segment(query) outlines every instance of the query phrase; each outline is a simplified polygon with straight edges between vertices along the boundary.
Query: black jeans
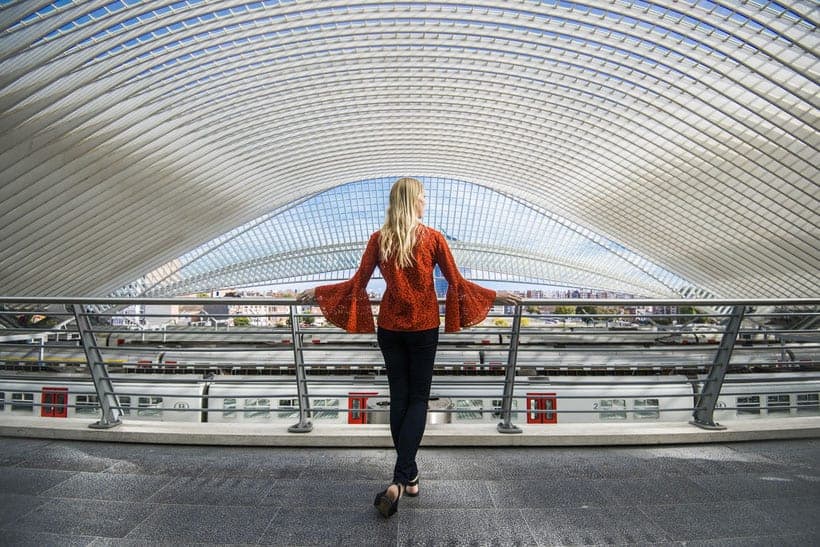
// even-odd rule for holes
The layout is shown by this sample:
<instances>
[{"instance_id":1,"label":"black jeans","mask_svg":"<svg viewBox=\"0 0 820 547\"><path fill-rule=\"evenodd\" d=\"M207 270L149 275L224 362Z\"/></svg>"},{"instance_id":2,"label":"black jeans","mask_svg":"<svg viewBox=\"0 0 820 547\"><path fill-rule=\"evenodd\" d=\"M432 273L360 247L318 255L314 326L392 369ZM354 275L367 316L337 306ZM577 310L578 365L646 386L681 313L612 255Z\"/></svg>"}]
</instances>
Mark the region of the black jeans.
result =
<instances>
[{"instance_id":1,"label":"black jeans","mask_svg":"<svg viewBox=\"0 0 820 547\"><path fill-rule=\"evenodd\" d=\"M378 327L378 342L386 364L390 391L390 424L392 437L397 454L393 482L406 484L417 476L418 470L415 459L425 428L434 361L437 348L439 332L438 328L420 331L392 331Z\"/></svg>"}]
</instances>

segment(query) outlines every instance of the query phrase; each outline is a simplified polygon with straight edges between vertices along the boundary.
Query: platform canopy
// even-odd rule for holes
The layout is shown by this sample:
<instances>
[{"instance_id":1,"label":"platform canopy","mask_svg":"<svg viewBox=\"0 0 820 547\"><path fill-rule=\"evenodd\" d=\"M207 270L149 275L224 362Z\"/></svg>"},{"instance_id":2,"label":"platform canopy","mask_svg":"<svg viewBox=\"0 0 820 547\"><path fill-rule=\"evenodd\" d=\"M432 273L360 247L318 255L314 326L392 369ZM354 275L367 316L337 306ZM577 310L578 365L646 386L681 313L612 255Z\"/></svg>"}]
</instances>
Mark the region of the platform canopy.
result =
<instances>
[{"instance_id":1,"label":"platform canopy","mask_svg":"<svg viewBox=\"0 0 820 547\"><path fill-rule=\"evenodd\" d=\"M0 4L0 295L108 295L163 269L166 289L183 278L167 274L168 265L187 257L216 242L337 188L406 175L470 184L503 197L471 210L473 227L508 198L615 254L588 271L618 289L658 296L672 292L721 297L798 297L820 295L820 137L819 4L815 2L626 0L422 2L318 1L24 1ZM583 272L585 257L546 253L548 241L518 233L513 246L472 228L453 240L461 266L497 277L530 278L532 272ZM326 215L307 219L299 257L317 249L321 227L335 221ZM356 241L322 241L321 253L355 253ZM311 265L291 277L322 276L316 261L298 259L289 263ZM652 279L612 266L627 261ZM228 264L226 256L212 262L238 271L249 263ZM274 253L253 260L289 262ZM457 199L441 206L464 207ZM494 260L502 254L522 260Z\"/></svg>"}]
</instances>

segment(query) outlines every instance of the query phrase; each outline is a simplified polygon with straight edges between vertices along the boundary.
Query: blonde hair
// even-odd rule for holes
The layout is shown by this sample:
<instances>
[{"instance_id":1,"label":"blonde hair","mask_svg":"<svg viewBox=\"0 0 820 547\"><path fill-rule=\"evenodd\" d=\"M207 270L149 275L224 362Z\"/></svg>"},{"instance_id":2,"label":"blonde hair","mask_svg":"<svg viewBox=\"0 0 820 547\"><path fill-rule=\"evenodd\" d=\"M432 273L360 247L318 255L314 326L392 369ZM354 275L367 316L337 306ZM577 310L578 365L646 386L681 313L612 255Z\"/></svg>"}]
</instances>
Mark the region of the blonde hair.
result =
<instances>
[{"instance_id":1,"label":"blonde hair","mask_svg":"<svg viewBox=\"0 0 820 547\"><path fill-rule=\"evenodd\" d=\"M397 180L393 185L390 192L389 203L384 223L380 231L380 257L382 261L386 261L394 257L397 264L401 269L414 265L414 260L412 252L416 242L416 229L419 223L416 213L416 202L423 192L423 185L418 179L405 177Z\"/></svg>"}]
</instances>

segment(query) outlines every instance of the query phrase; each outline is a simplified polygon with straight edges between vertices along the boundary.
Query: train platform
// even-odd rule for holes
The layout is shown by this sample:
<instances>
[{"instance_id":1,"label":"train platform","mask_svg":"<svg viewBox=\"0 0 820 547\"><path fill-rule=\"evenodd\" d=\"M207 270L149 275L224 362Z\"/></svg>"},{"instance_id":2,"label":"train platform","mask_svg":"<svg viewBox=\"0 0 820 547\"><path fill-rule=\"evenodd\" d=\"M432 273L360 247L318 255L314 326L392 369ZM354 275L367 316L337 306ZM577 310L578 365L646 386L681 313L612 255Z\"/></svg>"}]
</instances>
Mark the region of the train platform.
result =
<instances>
[{"instance_id":1,"label":"train platform","mask_svg":"<svg viewBox=\"0 0 820 547\"><path fill-rule=\"evenodd\" d=\"M425 447L420 451L421 496L402 499L397 515L385 521L370 504L376 492L383 488L391 474L393 452L388 448L201 446L122 443L6 437L0 439L0 545L11 545L387 545L818 545L820 534L820 438L655 446L535 447Z\"/></svg>"},{"instance_id":2,"label":"train platform","mask_svg":"<svg viewBox=\"0 0 820 547\"><path fill-rule=\"evenodd\" d=\"M725 429L711 430L702 429L685 422L628 423L570 423L545 426L521 424L521 434L500 434L495 423L473 424L428 424L422 446L454 447L461 446L511 447L516 446L608 446L707 443L781 439L820 438L820 416L721 421ZM108 441L159 444L193 444L239 446L374 448L393 447L388 424L373 424L352 426L316 421L309 433L290 433L287 428L292 422L280 424L260 423L199 423L126 420L119 426L109 429L95 429L87 427L96 420L90 419L57 420L41 422L23 418L7 418L0 425L0 436L91 441Z\"/></svg>"}]
</instances>

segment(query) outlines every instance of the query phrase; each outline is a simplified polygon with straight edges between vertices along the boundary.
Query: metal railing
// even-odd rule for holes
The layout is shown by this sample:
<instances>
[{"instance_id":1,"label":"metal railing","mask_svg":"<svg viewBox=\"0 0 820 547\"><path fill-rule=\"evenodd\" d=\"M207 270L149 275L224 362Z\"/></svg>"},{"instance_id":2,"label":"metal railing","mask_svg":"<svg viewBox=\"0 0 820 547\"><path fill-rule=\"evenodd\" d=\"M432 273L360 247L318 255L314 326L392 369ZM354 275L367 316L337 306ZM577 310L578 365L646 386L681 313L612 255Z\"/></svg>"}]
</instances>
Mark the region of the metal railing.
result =
<instances>
[{"instance_id":1,"label":"metal railing","mask_svg":"<svg viewBox=\"0 0 820 547\"><path fill-rule=\"evenodd\" d=\"M177 401L160 411L196 417L272 415L298 419L288 430L295 433L311 431L313 416L364 415L383 423L387 405L362 407L367 398L350 396L361 392L388 404L383 364L374 335L353 335L322 325L318 310L289 299L253 298L50 298L0 297L0 378L5 382L29 382L0 397L0 411L22 414L39 408L43 416L64 415L69 408L86 416L97 408L101 418L90 427L109 428L138 415L149 419L165 399ZM710 429L720 428L714 412L754 413L753 396L738 395L737 404L720 403L724 386L751 379L750 373L799 372L800 377L778 377L785 383L819 382L817 351L820 347L820 299L746 300L527 299L519 306L495 308L483 325L454 334L442 334L435 366L434 394L457 404L432 408L431 413L446 417L490 414L499 420L497 427L502 434L522 431L512 420L526 416L528 423L550 423L557 415L594 414L601 421L629 416L652 419L662 412L692 415L691 424ZM817 389L791 390L795 399L771 398L773 412L818 412ZM72 389L73 403L60 391L45 391L39 384L90 380L94 388ZM683 384L691 388L689 403L661 409L663 400L682 396L663 392L669 386ZM142 385L193 386L199 391L182 392L129 389ZM642 393L627 409L618 390ZM595 400L597 407L572 407L571 401ZM540 392L565 389L556 399ZM490 409L470 402L490 398ZM272 398L279 399L278 407L269 406ZM582 390L594 386L600 394ZM238 409L237 398L246 404Z\"/></svg>"}]
</instances>

